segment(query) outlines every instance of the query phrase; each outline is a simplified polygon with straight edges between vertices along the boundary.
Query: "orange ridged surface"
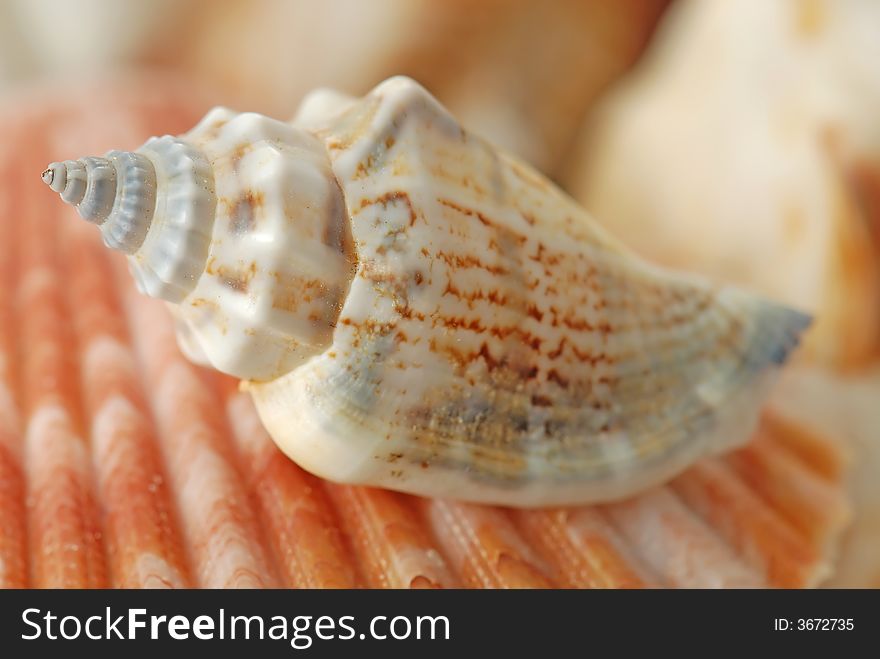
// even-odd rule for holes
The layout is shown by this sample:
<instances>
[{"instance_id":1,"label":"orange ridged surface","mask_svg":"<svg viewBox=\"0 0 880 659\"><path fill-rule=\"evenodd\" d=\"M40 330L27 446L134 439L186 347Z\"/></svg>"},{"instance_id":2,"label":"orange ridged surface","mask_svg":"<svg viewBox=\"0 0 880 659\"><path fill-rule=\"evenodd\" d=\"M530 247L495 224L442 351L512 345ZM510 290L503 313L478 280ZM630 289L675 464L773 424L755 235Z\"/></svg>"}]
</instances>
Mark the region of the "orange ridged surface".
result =
<instances>
[{"instance_id":1,"label":"orange ridged surface","mask_svg":"<svg viewBox=\"0 0 880 659\"><path fill-rule=\"evenodd\" d=\"M516 530L512 522L502 509L471 504L439 500L422 500L421 504L436 538L467 586L483 588L547 588L553 585L547 575L547 569L538 558L534 551Z\"/></svg>"},{"instance_id":2,"label":"orange ridged surface","mask_svg":"<svg viewBox=\"0 0 880 659\"><path fill-rule=\"evenodd\" d=\"M564 509L514 512L523 534L530 540L552 570L554 579L560 586L568 588L643 588L651 585L654 580L631 552L627 551L621 538L598 509L590 506L572 510Z\"/></svg>"},{"instance_id":3,"label":"orange ridged surface","mask_svg":"<svg viewBox=\"0 0 880 659\"><path fill-rule=\"evenodd\" d=\"M777 425L764 424L751 444L730 457L730 461L748 484L789 522L808 542L810 546L822 549L827 541L825 529L842 527L849 517L847 501L839 485L839 475L829 477L825 475L828 470L827 466L817 469L813 458L803 459L804 452L813 450L816 437L810 433L800 433L808 441L801 448L797 444L798 434L792 432L792 425L784 421L786 429L785 439L780 441L781 434Z\"/></svg>"},{"instance_id":4,"label":"orange ridged surface","mask_svg":"<svg viewBox=\"0 0 880 659\"><path fill-rule=\"evenodd\" d=\"M207 587L273 587L279 585L269 560L269 556L222 411L223 403L220 397L178 351L168 315L162 304L145 298L132 290L127 296L135 343L143 365L146 382L153 398L153 412L160 430L160 439L177 500L184 531L190 547L198 584Z\"/></svg>"},{"instance_id":5,"label":"orange ridged surface","mask_svg":"<svg viewBox=\"0 0 880 659\"><path fill-rule=\"evenodd\" d=\"M344 519L344 525L356 548L362 570L368 586L387 588L430 588L459 586L442 555L434 547L412 506L412 497L372 488L357 487L327 483L326 487Z\"/></svg>"},{"instance_id":6,"label":"orange ridged surface","mask_svg":"<svg viewBox=\"0 0 880 659\"><path fill-rule=\"evenodd\" d=\"M227 413L246 473L247 485L252 491L261 521L278 562L286 585L290 587L311 588L350 588L358 585L358 579L351 555L346 546L334 510L322 488L320 480L301 469L277 450L261 424L248 396L237 392L237 384L224 377Z\"/></svg>"},{"instance_id":7,"label":"orange ridged surface","mask_svg":"<svg viewBox=\"0 0 880 659\"><path fill-rule=\"evenodd\" d=\"M82 394L90 421L93 459L100 499L104 504L106 542L113 586L122 587L185 587L191 584L184 558L183 544L177 526L149 409L142 391L133 354L128 344L126 324L113 288L106 284L112 274L100 252L102 248L73 222L66 236L66 280L69 286L72 320L78 334Z\"/></svg>"},{"instance_id":8,"label":"orange ridged surface","mask_svg":"<svg viewBox=\"0 0 880 659\"><path fill-rule=\"evenodd\" d=\"M14 296L11 292L16 290L16 223L8 221L0 221L0 282L6 288L0 296L0 530L0 587L19 588L28 585L25 497L25 484L23 472L20 417L15 385L17 356L16 351ZM13 195L1 194L0 199L0 217L9 218L19 214L20 203ZM15 160L4 157L0 171L0 178L13 176Z\"/></svg>"},{"instance_id":9,"label":"orange ridged surface","mask_svg":"<svg viewBox=\"0 0 880 659\"><path fill-rule=\"evenodd\" d=\"M809 471L832 483L840 479L844 474L849 457L848 453L842 450L839 444L829 442L826 436L812 432L804 426L777 414L767 413L762 420L757 446L767 443L774 443L788 451L793 458Z\"/></svg>"},{"instance_id":10,"label":"orange ridged surface","mask_svg":"<svg viewBox=\"0 0 880 659\"><path fill-rule=\"evenodd\" d=\"M758 570L751 568L734 548L727 544L720 533L707 524L665 486L647 492L627 501L602 506L612 523L621 533L628 544L636 550L637 554L660 579L662 585L676 587L711 588L756 587L764 583Z\"/></svg>"},{"instance_id":11,"label":"orange ridged surface","mask_svg":"<svg viewBox=\"0 0 880 659\"><path fill-rule=\"evenodd\" d=\"M777 512L767 507L762 500L718 460L708 459L673 481L672 487L679 497L715 529L748 563L762 572L771 584L786 587L794 586L813 580L811 572L820 563L817 554Z\"/></svg>"},{"instance_id":12,"label":"orange ridged surface","mask_svg":"<svg viewBox=\"0 0 880 659\"><path fill-rule=\"evenodd\" d=\"M590 588L784 586L815 585L831 568L831 553L850 514L842 486L847 460L838 442L768 412L752 444L732 455L704 461L670 483L623 502L582 508L519 511L408 496L381 490L326 483L300 469L276 448L260 424L250 399L233 380L189 363L176 347L171 318L163 304L137 295L121 259L101 246L99 234L44 189L37 176L46 162L72 154L98 153L111 147L133 148L151 134L186 130L206 108L182 101L184 87L154 81L91 88L78 93L42 91L0 112L7 139L0 148L0 431L0 585L79 587L547 587Z\"/></svg>"},{"instance_id":13,"label":"orange ridged surface","mask_svg":"<svg viewBox=\"0 0 880 659\"><path fill-rule=\"evenodd\" d=\"M90 457L90 448L80 412L80 395L77 379L77 355L69 321L67 283L59 266L56 215L38 193L38 187L24 178L14 192L23 199L24 217L28 218L26 227L19 227L19 244L22 261L17 297L17 319L19 328L23 410L25 422L25 452L32 584L38 587L100 587L108 585L106 564ZM27 151L34 144L12 138L21 145L16 151ZM37 168L36 159L28 157L18 161Z\"/></svg>"}]
</instances>

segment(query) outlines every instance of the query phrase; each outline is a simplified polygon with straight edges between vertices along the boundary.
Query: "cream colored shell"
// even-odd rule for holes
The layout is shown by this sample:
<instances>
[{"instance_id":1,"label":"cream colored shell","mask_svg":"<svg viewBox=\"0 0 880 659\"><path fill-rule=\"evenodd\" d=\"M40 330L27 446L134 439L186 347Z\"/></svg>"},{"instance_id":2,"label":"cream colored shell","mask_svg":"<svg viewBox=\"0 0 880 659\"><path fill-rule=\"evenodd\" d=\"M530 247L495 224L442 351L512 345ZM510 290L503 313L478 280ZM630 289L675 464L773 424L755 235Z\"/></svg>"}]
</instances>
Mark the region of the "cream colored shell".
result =
<instances>
[{"instance_id":1,"label":"cream colored shell","mask_svg":"<svg viewBox=\"0 0 880 659\"><path fill-rule=\"evenodd\" d=\"M211 236L201 273L175 307L186 352L246 381L269 433L288 455L305 468L336 481L377 485L414 493L523 506L578 503L619 498L668 479L702 455L736 446L748 437L772 372L783 362L809 320L804 315L741 292L666 272L636 259L601 230L580 207L535 171L467 132L422 88L409 79L394 77L358 101L325 90L308 97L291 125L254 115L215 110L181 140L203 155L212 167L216 212L194 214L193 231ZM146 241L161 240L155 218ZM136 251L131 257L134 270L145 267Z\"/></svg>"},{"instance_id":2,"label":"cream colored shell","mask_svg":"<svg viewBox=\"0 0 880 659\"><path fill-rule=\"evenodd\" d=\"M638 72L615 89L596 112L576 166L567 172L567 182L577 199L595 213L598 220L641 254L671 267L691 270L746 288L816 314L816 322L805 337L806 353L818 363L839 367L863 366L880 356L880 117L880 3L870 0L683 0L672 7Z\"/></svg>"}]
</instances>

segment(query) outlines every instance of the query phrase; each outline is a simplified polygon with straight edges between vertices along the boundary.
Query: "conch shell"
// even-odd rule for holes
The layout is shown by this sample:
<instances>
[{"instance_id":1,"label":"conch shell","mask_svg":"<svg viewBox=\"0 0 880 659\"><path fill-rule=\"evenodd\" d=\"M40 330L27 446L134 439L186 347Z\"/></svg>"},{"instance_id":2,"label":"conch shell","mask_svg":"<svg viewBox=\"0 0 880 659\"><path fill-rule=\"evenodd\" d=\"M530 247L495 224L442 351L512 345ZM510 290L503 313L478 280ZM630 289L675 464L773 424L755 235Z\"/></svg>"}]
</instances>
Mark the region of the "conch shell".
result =
<instances>
[{"instance_id":1,"label":"conch shell","mask_svg":"<svg viewBox=\"0 0 880 659\"><path fill-rule=\"evenodd\" d=\"M43 179L100 228L108 246L128 253L132 272L142 292L171 302L187 356L245 380L266 428L283 451L305 468L331 480L376 485L420 494L524 506L577 503L617 499L672 477L701 455L734 447L748 438L771 375L794 347L809 317L735 289L667 272L638 260L600 229L579 206L535 171L465 131L418 83L392 77L359 101L328 91L313 92L290 124L256 114L215 109L185 136L153 138L136 151L49 165Z\"/></svg>"}]
</instances>

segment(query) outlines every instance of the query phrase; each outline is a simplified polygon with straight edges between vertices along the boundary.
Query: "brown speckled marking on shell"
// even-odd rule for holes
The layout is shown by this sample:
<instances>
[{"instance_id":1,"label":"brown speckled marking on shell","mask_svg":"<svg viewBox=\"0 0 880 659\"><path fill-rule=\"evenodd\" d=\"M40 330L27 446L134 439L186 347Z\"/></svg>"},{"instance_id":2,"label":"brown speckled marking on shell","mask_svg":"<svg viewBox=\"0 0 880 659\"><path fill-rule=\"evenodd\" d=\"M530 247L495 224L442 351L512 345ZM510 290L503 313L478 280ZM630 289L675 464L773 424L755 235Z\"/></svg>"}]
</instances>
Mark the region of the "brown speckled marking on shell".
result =
<instances>
[{"instance_id":1,"label":"brown speckled marking on shell","mask_svg":"<svg viewBox=\"0 0 880 659\"><path fill-rule=\"evenodd\" d=\"M747 425L752 404L737 399L755 394L742 392L779 350L787 353L803 320L747 296L668 274L639 263L593 225L583 210L541 176L466 132L422 89L410 81L393 80L381 86L322 132L347 203L358 265L329 350L292 375L252 389L270 430L294 458L312 467L295 431L281 431L281 407L292 405L289 415L310 417L302 432L316 432L320 439L305 441L312 451L336 437L348 438L353 464L328 469L331 477L365 481L418 492L453 493L472 498L520 503L615 497L673 473L705 450L730 443L732 430L716 403L728 396L746 412L738 422ZM403 153L409 166L399 175L393 166Z\"/></svg>"},{"instance_id":2,"label":"brown speckled marking on shell","mask_svg":"<svg viewBox=\"0 0 880 659\"><path fill-rule=\"evenodd\" d=\"M341 307L355 258L340 187L330 173L324 146L312 136L296 132L287 124L250 113L236 114L221 108L186 136L211 157L217 182L218 216L212 235L212 248L204 272L217 286L202 278L198 298L217 298L222 303L204 307L190 320L221 357L247 346L253 356L233 355L236 366L255 371L254 380L270 379L288 371L310 355L327 347ZM230 318L237 327L234 336L226 339L231 349L205 335L224 318ZM274 352L271 360L259 353Z\"/></svg>"},{"instance_id":3,"label":"brown speckled marking on shell","mask_svg":"<svg viewBox=\"0 0 880 659\"><path fill-rule=\"evenodd\" d=\"M239 235L249 233L255 229L257 222L257 215L260 211L263 204L263 195L258 191L247 190L235 201L231 205L228 211L230 227L228 232L233 235Z\"/></svg>"}]
</instances>

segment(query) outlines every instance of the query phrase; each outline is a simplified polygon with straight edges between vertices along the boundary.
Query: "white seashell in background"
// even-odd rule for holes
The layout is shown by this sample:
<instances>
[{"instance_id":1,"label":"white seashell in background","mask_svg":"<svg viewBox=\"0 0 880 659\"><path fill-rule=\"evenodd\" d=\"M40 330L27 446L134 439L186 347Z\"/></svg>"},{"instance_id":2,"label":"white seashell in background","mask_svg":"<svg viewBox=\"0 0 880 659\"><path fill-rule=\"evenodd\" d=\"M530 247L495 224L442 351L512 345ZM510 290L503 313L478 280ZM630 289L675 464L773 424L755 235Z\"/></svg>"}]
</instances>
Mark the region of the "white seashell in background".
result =
<instances>
[{"instance_id":1,"label":"white seashell in background","mask_svg":"<svg viewBox=\"0 0 880 659\"><path fill-rule=\"evenodd\" d=\"M3 23L10 27L16 40L0 42L0 59L18 59L26 72L56 78L88 71L92 73L118 70L139 60L147 48L169 48L168 33L179 36L178 25L193 8L193 2L181 3L174 0L155 0L148 4L133 2L108 2L104 0L78 0L75 4L64 0L5 0L0 5L0 15L5 14Z\"/></svg>"},{"instance_id":2,"label":"white seashell in background","mask_svg":"<svg viewBox=\"0 0 880 659\"><path fill-rule=\"evenodd\" d=\"M86 218L99 224L106 244L127 253L140 290L173 303L181 345L189 357L246 380L265 426L282 450L303 467L331 480L375 485L421 494L524 506L614 500L668 479L703 455L732 448L748 439L773 372L783 363L809 321L805 315L732 288L668 272L639 261L596 226L587 213L537 172L467 132L421 87L407 78L392 78L358 101L324 90L306 99L296 119L289 124L255 114L215 109L185 136L153 138L135 152L51 164L43 179Z\"/></svg>"},{"instance_id":3,"label":"white seashell in background","mask_svg":"<svg viewBox=\"0 0 880 659\"><path fill-rule=\"evenodd\" d=\"M880 4L871 0L738 0L683 0L672 7L638 70L602 102L587 131L578 165L568 169L567 188L613 233L644 256L667 266L699 272L815 313L817 321L805 337L805 353L817 364L839 368L865 367L880 358L880 117Z\"/></svg>"}]
</instances>

